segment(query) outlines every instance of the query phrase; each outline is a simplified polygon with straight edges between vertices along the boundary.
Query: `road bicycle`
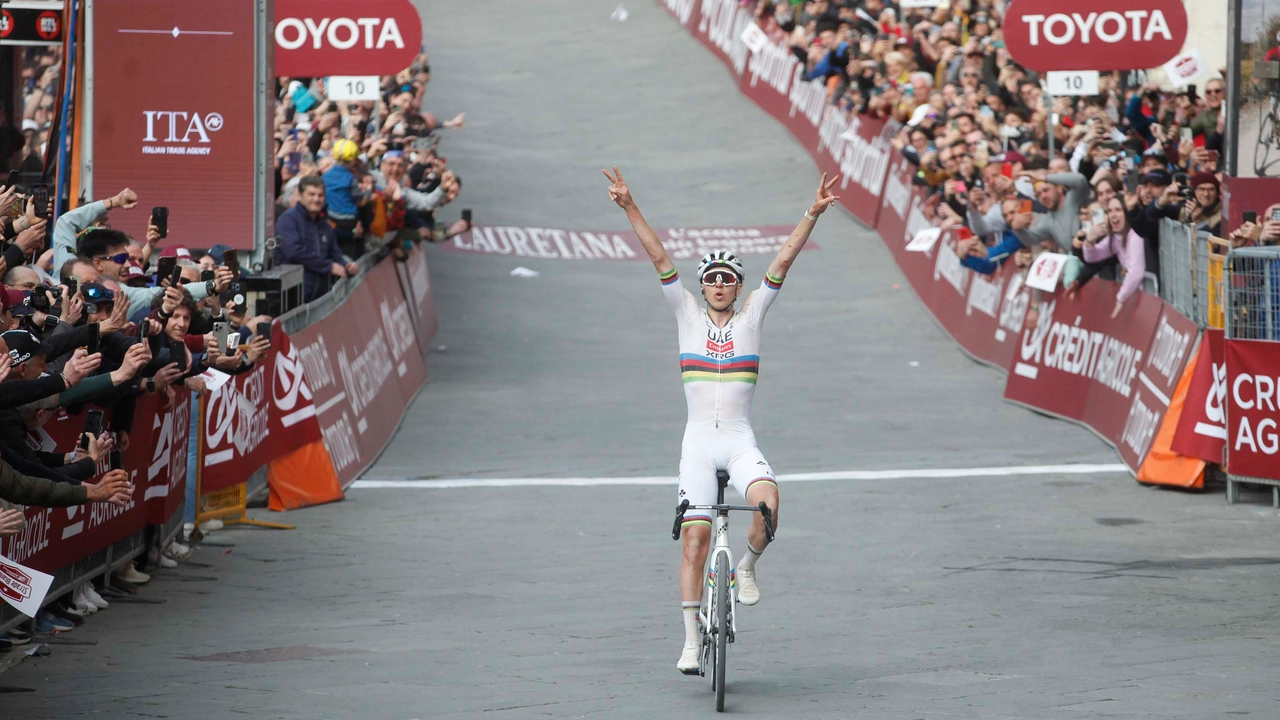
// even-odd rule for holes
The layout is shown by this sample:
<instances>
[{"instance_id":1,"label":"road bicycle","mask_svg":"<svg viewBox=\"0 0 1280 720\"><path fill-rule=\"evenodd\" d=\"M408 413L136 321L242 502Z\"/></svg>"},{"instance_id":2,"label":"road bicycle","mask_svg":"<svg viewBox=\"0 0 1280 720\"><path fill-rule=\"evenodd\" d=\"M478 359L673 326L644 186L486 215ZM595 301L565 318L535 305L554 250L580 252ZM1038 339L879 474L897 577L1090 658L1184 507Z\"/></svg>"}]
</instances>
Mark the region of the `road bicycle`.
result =
<instances>
[{"instance_id":1,"label":"road bicycle","mask_svg":"<svg viewBox=\"0 0 1280 720\"><path fill-rule=\"evenodd\" d=\"M735 641L736 615L734 608L736 597L736 570L728 538L728 523L729 511L761 512L767 538L772 543L774 532L770 508L763 501L756 507L724 504L724 494L729 482L729 473L717 470L717 502L713 505L690 505L688 500L683 500L679 505L672 532L673 540L679 540L685 513L689 509L714 511L713 528L714 543L708 554L706 566L706 588L698 618L702 641L699 675L705 677L707 665L711 664L712 686L716 694L716 710L722 712L724 708L727 646Z\"/></svg>"}]
</instances>

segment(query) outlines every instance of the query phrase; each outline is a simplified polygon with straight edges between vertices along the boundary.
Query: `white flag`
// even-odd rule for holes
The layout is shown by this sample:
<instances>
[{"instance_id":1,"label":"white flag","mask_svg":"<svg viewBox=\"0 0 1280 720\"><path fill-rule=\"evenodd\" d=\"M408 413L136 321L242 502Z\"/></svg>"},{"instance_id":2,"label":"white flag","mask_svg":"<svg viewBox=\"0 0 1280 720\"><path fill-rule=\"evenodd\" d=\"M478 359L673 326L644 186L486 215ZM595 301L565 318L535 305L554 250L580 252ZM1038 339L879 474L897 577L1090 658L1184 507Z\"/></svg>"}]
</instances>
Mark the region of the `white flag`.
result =
<instances>
[{"instance_id":1,"label":"white flag","mask_svg":"<svg viewBox=\"0 0 1280 720\"><path fill-rule=\"evenodd\" d=\"M7 602L25 615L34 618L41 606L53 580L53 576L40 572L11 561L0 554L0 595Z\"/></svg>"}]
</instances>

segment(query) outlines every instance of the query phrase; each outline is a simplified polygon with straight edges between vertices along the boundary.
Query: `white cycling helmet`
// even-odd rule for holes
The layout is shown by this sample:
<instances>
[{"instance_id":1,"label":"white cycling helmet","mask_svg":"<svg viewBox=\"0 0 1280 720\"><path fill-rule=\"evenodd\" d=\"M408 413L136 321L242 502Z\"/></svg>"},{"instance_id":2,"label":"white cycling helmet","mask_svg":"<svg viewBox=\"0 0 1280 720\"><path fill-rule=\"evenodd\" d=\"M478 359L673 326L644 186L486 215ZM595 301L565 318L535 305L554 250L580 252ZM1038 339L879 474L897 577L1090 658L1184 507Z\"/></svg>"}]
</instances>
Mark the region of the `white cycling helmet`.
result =
<instances>
[{"instance_id":1,"label":"white cycling helmet","mask_svg":"<svg viewBox=\"0 0 1280 720\"><path fill-rule=\"evenodd\" d=\"M738 276L740 283L744 278L744 267L741 261L731 252L722 250L712 252L703 256L699 264L697 276L700 280L710 268L717 266L723 266L728 268Z\"/></svg>"}]
</instances>

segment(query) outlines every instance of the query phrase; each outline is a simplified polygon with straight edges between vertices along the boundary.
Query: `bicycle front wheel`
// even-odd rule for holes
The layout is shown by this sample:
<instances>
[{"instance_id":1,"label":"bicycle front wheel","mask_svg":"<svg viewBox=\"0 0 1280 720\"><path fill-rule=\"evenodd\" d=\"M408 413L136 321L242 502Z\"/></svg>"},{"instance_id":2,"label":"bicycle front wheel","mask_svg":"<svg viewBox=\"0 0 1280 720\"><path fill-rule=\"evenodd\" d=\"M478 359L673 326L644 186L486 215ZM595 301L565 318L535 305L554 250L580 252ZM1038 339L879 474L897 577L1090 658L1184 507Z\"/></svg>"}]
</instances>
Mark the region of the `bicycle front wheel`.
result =
<instances>
[{"instance_id":1,"label":"bicycle front wheel","mask_svg":"<svg viewBox=\"0 0 1280 720\"><path fill-rule=\"evenodd\" d=\"M730 632L728 614L731 600L730 587L730 571L727 553L718 553L716 561L716 624L717 628L716 643L716 660L714 670L716 694L716 710L720 712L724 711L726 661L727 649Z\"/></svg>"}]
</instances>

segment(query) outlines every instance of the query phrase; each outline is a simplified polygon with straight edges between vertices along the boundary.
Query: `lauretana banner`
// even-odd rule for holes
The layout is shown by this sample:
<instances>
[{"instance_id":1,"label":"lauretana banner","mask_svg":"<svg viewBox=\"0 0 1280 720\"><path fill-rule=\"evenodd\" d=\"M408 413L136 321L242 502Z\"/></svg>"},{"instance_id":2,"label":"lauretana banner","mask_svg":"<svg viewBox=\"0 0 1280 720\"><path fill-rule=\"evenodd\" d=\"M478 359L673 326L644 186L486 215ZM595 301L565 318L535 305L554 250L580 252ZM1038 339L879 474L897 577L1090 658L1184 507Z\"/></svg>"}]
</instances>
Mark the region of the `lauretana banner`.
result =
<instances>
[{"instance_id":1,"label":"lauretana banner","mask_svg":"<svg viewBox=\"0 0 1280 720\"><path fill-rule=\"evenodd\" d=\"M649 260L638 236L632 231L566 230L562 229L515 226L476 226L473 230L454 237L452 241L441 246L449 250L534 259L579 260ZM671 257L676 260L696 259L709 252L726 249L740 255L775 255L794 230L794 226L670 228L655 230ZM811 240L804 249L817 249L817 244Z\"/></svg>"}]
</instances>

